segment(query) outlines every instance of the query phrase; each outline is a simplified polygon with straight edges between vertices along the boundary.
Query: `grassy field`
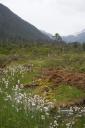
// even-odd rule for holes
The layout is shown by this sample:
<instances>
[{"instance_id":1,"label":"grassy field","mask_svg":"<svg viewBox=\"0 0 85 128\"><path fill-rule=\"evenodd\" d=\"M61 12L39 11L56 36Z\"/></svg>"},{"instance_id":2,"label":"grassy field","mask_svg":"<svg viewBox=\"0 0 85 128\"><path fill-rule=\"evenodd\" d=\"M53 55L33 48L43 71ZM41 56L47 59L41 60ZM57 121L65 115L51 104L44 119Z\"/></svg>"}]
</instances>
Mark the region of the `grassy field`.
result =
<instances>
[{"instance_id":1,"label":"grassy field","mask_svg":"<svg viewBox=\"0 0 85 128\"><path fill-rule=\"evenodd\" d=\"M24 48L24 47L17 48L12 46L8 47L0 47L0 107L0 128L20 128L18 127L25 128L84 128L85 126L85 105L83 102L85 99L85 88L84 84L85 64L85 53L83 50L75 49L71 48L73 49L68 48L55 45L47 44L42 45L36 44L38 45L29 45L29 46ZM77 80L80 83L77 87L76 80L75 80L69 83L68 84L66 80L70 81L68 80L70 76L70 75L75 76ZM64 79L63 81L64 73L66 78L65 81ZM70 79L72 80L75 78L73 77ZM78 78L77 76L76 74L78 74Z\"/></svg>"}]
</instances>

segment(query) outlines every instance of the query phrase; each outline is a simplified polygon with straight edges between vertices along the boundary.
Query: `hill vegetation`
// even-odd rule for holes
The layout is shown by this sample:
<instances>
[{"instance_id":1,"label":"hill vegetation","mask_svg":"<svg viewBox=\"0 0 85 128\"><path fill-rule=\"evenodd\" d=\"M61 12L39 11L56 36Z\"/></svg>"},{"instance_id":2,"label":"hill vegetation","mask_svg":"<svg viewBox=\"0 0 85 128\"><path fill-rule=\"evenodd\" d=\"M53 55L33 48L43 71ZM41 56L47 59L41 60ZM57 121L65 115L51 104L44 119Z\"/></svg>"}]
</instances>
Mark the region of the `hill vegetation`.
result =
<instances>
[{"instance_id":1,"label":"hill vegetation","mask_svg":"<svg viewBox=\"0 0 85 128\"><path fill-rule=\"evenodd\" d=\"M48 38L50 37L44 34L34 26L29 23L25 21L15 14L9 9L5 6L1 4L0 5L0 40L8 41L9 40L14 41L18 40L19 41L46 41L44 40L48 41L52 39Z\"/></svg>"}]
</instances>

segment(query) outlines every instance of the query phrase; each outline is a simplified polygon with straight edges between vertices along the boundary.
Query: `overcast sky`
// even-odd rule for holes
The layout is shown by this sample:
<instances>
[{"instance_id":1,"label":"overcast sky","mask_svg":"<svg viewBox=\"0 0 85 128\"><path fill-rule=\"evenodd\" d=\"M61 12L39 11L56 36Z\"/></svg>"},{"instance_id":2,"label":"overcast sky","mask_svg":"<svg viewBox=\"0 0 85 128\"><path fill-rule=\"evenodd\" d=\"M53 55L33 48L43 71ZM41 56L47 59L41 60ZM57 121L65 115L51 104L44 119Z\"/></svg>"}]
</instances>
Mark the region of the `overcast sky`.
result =
<instances>
[{"instance_id":1,"label":"overcast sky","mask_svg":"<svg viewBox=\"0 0 85 128\"><path fill-rule=\"evenodd\" d=\"M57 32L62 35L67 35L75 33L81 31L83 29L85 29L85 0L0 0L0 3L2 3L7 6L13 11L21 17L27 21L34 25L38 28L42 30L46 31L53 34Z\"/></svg>"}]
</instances>

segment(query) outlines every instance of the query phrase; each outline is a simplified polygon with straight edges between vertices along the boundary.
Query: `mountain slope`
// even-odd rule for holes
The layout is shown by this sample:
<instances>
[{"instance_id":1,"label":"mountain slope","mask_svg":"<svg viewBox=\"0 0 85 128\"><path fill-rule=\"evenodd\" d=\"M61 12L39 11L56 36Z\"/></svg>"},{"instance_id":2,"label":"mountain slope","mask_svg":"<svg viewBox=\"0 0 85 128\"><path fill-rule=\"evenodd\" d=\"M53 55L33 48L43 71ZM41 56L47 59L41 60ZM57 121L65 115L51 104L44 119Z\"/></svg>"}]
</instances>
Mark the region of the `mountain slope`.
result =
<instances>
[{"instance_id":1,"label":"mountain slope","mask_svg":"<svg viewBox=\"0 0 85 128\"><path fill-rule=\"evenodd\" d=\"M42 30L41 31L42 33L47 36L51 39L54 40L54 39L53 35L49 33Z\"/></svg>"},{"instance_id":2,"label":"mountain slope","mask_svg":"<svg viewBox=\"0 0 85 128\"><path fill-rule=\"evenodd\" d=\"M80 43L85 42L85 30L83 30L75 35L64 36L62 37L64 41L69 42L82 42Z\"/></svg>"},{"instance_id":3,"label":"mountain slope","mask_svg":"<svg viewBox=\"0 0 85 128\"><path fill-rule=\"evenodd\" d=\"M1 4L0 5L0 41L1 39L4 40L2 39L7 40L13 39L16 40L34 40L32 41L41 40L39 41L46 40L50 40L50 38L42 33L42 32L35 27L29 23L25 21L18 16L16 15L9 9L5 6Z\"/></svg>"}]
</instances>

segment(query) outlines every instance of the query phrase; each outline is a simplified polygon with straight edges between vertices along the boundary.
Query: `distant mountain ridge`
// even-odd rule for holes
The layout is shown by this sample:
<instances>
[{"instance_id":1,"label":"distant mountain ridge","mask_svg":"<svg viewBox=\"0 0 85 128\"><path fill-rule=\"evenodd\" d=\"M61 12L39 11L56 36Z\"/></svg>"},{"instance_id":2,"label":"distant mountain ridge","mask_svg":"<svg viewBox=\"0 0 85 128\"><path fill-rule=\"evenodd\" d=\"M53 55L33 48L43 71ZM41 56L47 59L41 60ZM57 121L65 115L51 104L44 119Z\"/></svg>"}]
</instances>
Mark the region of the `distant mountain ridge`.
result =
<instances>
[{"instance_id":1,"label":"distant mountain ridge","mask_svg":"<svg viewBox=\"0 0 85 128\"><path fill-rule=\"evenodd\" d=\"M0 4L0 40L10 40L10 39L14 40L12 39L17 40L24 40L31 41L29 40L36 41L48 41L50 40L49 36L46 35L41 32L41 31L31 24L22 19L11 11L10 9L2 4Z\"/></svg>"},{"instance_id":2,"label":"distant mountain ridge","mask_svg":"<svg viewBox=\"0 0 85 128\"><path fill-rule=\"evenodd\" d=\"M62 37L64 41L69 42L82 42L80 43L85 42L85 29L83 30L82 31L77 33L73 35L65 36Z\"/></svg>"}]
</instances>

